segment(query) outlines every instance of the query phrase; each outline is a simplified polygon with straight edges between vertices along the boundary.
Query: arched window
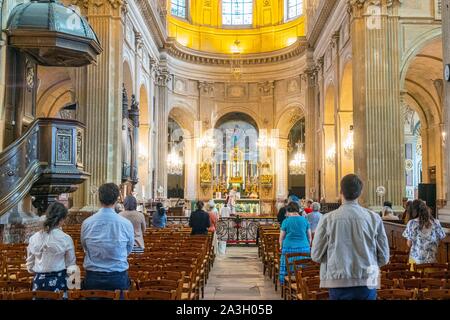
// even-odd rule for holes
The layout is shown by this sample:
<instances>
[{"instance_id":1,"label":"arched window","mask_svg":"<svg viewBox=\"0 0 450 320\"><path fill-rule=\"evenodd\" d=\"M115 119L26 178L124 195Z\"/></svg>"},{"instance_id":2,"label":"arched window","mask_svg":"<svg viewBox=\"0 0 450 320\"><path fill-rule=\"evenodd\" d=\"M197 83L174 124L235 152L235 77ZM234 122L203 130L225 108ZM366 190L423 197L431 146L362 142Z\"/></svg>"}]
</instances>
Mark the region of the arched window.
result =
<instances>
[{"instance_id":1,"label":"arched window","mask_svg":"<svg viewBox=\"0 0 450 320\"><path fill-rule=\"evenodd\" d=\"M241 25L252 25L253 17L253 0L222 0L222 21L223 25L234 25L232 26Z\"/></svg>"},{"instance_id":2,"label":"arched window","mask_svg":"<svg viewBox=\"0 0 450 320\"><path fill-rule=\"evenodd\" d=\"M174 16L179 17L185 19L187 18L187 9L186 11L187 5L187 0L171 0L171 14Z\"/></svg>"},{"instance_id":3,"label":"arched window","mask_svg":"<svg viewBox=\"0 0 450 320\"><path fill-rule=\"evenodd\" d=\"M286 0L286 20L290 20L300 16L303 14L303 0Z\"/></svg>"}]
</instances>

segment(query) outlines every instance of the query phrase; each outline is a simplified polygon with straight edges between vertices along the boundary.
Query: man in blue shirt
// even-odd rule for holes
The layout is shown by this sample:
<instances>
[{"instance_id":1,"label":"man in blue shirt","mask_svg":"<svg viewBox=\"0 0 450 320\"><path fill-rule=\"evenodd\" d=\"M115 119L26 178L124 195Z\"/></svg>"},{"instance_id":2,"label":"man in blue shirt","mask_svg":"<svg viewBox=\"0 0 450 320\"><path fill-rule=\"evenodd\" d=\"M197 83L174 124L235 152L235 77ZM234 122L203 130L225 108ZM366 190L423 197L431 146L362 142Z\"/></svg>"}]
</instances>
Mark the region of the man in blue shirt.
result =
<instances>
[{"instance_id":1,"label":"man in blue shirt","mask_svg":"<svg viewBox=\"0 0 450 320\"><path fill-rule=\"evenodd\" d=\"M86 276L83 282L82 288L86 290L126 290L130 287L130 282L127 271L129 266L127 259L132 250L134 242L134 230L131 222L117 214L114 209L120 194L119 188L116 184L108 183L101 186L98 191L99 195L99 199L102 207L99 211L84 221L81 230L81 242L85 252L84 267L86 271Z\"/></svg>"}]
</instances>

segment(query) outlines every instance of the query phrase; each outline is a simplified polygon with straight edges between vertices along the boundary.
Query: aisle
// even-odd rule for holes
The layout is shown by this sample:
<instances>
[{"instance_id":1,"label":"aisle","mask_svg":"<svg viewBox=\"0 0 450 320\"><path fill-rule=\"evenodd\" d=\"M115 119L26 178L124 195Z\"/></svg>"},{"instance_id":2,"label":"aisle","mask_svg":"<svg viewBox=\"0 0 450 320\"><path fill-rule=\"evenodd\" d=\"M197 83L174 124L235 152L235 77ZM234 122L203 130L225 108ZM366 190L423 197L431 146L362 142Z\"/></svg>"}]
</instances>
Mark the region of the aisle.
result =
<instances>
[{"instance_id":1,"label":"aisle","mask_svg":"<svg viewBox=\"0 0 450 320\"><path fill-rule=\"evenodd\" d=\"M264 278L262 271L262 266L261 262L258 258L257 247L228 247L226 257L217 256L207 284L205 290L205 300L277 300L281 299L279 292L275 292L274 285L268 278Z\"/></svg>"}]
</instances>

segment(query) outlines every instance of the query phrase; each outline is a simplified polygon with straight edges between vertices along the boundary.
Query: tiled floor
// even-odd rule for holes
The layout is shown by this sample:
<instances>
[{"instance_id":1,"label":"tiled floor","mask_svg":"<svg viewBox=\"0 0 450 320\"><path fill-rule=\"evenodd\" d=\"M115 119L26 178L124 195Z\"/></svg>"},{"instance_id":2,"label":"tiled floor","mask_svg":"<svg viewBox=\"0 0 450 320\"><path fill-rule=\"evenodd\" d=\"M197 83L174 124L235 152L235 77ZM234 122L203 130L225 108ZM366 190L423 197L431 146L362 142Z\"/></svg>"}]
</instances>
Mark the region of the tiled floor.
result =
<instances>
[{"instance_id":1,"label":"tiled floor","mask_svg":"<svg viewBox=\"0 0 450 320\"><path fill-rule=\"evenodd\" d=\"M227 247L227 251L225 256L217 255L214 265L209 277L207 285L205 289L205 300L280 300L280 293L275 291L274 286L270 279L262 275L262 266L261 261L258 257L256 247Z\"/></svg>"}]
</instances>

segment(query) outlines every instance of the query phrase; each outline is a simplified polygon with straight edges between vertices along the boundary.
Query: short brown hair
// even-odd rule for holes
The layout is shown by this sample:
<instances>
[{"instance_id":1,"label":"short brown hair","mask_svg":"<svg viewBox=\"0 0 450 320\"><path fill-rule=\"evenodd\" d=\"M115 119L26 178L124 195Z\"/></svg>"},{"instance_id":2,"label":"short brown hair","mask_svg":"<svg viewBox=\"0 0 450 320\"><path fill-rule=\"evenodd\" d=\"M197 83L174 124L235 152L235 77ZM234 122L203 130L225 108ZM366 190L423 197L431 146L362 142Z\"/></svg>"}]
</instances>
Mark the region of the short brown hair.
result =
<instances>
[{"instance_id":1,"label":"short brown hair","mask_svg":"<svg viewBox=\"0 0 450 320\"><path fill-rule=\"evenodd\" d=\"M108 183L101 185L98 191L99 195L99 200L102 205L109 206L114 205L117 201L120 195L120 190L118 186L116 184L112 183Z\"/></svg>"},{"instance_id":2,"label":"short brown hair","mask_svg":"<svg viewBox=\"0 0 450 320\"><path fill-rule=\"evenodd\" d=\"M362 181L357 175L353 174L349 174L342 178L340 185L341 189L341 191L345 199L346 200L351 201L355 200L360 197L363 187L363 183Z\"/></svg>"}]
</instances>

